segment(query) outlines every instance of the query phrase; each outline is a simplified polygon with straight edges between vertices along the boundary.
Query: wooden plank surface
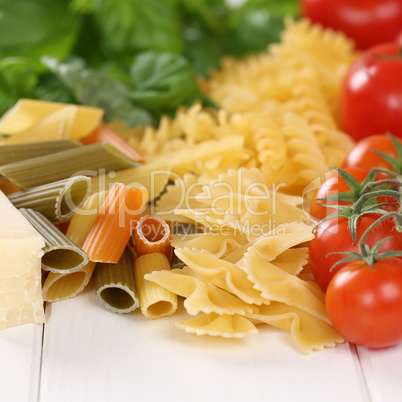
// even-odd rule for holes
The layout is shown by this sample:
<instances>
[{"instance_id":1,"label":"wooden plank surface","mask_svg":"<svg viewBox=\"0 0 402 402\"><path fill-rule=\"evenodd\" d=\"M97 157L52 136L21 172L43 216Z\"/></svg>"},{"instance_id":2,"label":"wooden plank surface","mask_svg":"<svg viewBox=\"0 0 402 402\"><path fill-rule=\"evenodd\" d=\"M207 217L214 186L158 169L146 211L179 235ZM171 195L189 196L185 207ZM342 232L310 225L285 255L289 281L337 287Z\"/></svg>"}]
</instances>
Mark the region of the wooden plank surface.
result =
<instances>
[{"instance_id":1,"label":"wooden plank surface","mask_svg":"<svg viewBox=\"0 0 402 402\"><path fill-rule=\"evenodd\" d=\"M182 310L174 317L153 321L146 320L139 312L129 315L115 315L102 308L91 288L75 299L47 306L47 322L45 326L42 362L42 326L28 325L0 331L0 374L3 400L9 402L62 402L123 401L220 401L225 400L238 401L251 400L256 402L271 399L278 401L348 401L399 402L402 389L401 373L402 345L382 350L371 350L347 344L308 355L300 354L295 348L289 335L267 326L260 328L260 334L241 340L231 340L190 335L176 328L173 322L186 318Z\"/></svg>"},{"instance_id":2,"label":"wooden plank surface","mask_svg":"<svg viewBox=\"0 0 402 402\"><path fill-rule=\"evenodd\" d=\"M397 345L389 348L375 350L371 350L361 347L357 348L359 358L363 373L372 401L377 402L398 402L402 400L402 342Z\"/></svg>"},{"instance_id":3,"label":"wooden plank surface","mask_svg":"<svg viewBox=\"0 0 402 402\"><path fill-rule=\"evenodd\" d=\"M354 347L346 345L307 355L301 354L295 349L290 337L284 332L268 327L261 327L261 333L242 340L231 340L190 335L174 327L174 322L185 317L180 311L177 316L149 322L137 312L127 316L110 313L100 306L92 289L74 299L53 304L47 311L48 319L45 329L40 402L95 401L200 401L265 401L272 397L276 401L338 401L342 400L367 401L368 397L365 384Z\"/></svg>"},{"instance_id":4,"label":"wooden plank surface","mask_svg":"<svg viewBox=\"0 0 402 402\"><path fill-rule=\"evenodd\" d=\"M40 376L40 372L42 341L43 325L28 324L23 326L10 328L0 332L0 369L1 401L8 402L36 402L38 398Z\"/></svg>"}]
</instances>

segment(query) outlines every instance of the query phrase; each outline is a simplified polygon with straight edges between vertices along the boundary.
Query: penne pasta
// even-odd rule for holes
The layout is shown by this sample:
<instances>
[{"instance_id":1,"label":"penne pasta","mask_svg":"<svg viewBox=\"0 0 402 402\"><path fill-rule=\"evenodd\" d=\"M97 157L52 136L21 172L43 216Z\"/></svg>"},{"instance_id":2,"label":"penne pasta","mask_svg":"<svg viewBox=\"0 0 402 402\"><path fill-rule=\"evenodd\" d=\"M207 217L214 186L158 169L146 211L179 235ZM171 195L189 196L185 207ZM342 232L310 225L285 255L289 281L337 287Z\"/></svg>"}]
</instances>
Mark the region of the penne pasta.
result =
<instances>
[{"instance_id":1,"label":"penne pasta","mask_svg":"<svg viewBox=\"0 0 402 402\"><path fill-rule=\"evenodd\" d=\"M63 274L61 273L49 272L42 287L42 293L44 301L49 302L55 302L72 298L79 294L89 282L97 263L89 261L85 266L74 272Z\"/></svg>"},{"instance_id":2,"label":"penne pasta","mask_svg":"<svg viewBox=\"0 0 402 402\"><path fill-rule=\"evenodd\" d=\"M44 253L42 260L42 270L60 273L69 273L77 271L89 262L88 258L84 251L69 239L46 218L40 213L30 209L21 208L20 211L43 238L45 242Z\"/></svg>"},{"instance_id":3,"label":"penne pasta","mask_svg":"<svg viewBox=\"0 0 402 402\"><path fill-rule=\"evenodd\" d=\"M142 154L129 145L125 140L109 127L105 125L99 125L88 135L80 139L80 143L87 145L101 142L105 142L111 144L129 157L136 161L140 163L145 163L145 160Z\"/></svg>"},{"instance_id":4,"label":"penne pasta","mask_svg":"<svg viewBox=\"0 0 402 402\"><path fill-rule=\"evenodd\" d=\"M134 188L127 187L120 183L115 183L111 189L83 245L83 250L87 253L88 257L91 261L100 262L117 263L126 247L130 237L148 199L148 194L146 189L138 187Z\"/></svg>"},{"instance_id":5,"label":"penne pasta","mask_svg":"<svg viewBox=\"0 0 402 402\"><path fill-rule=\"evenodd\" d=\"M172 257L173 251L170 242L171 234L169 225L161 219L152 215L146 215L139 220L134 232L134 236L135 250L137 257L145 254L156 253L161 253L167 256L170 263L172 262Z\"/></svg>"},{"instance_id":6,"label":"penne pasta","mask_svg":"<svg viewBox=\"0 0 402 402\"><path fill-rule=\"evenodd\" d=\"M76 272L64 274L60 273L49 272L42 289L43 297L45 301L53 302L71 298L75 296L81 292L89 282L95 268L96 263L91 261ZM103 192L94 194L88 198L83 206L71 219L66 232L66 236L78 246L82 246L94 222L105 199L107 194L106 192Z\"/></svg>"},{"instance_id":7,"label":"penne pasta","mask_svg":"<svg viewBox=\"0 0 402 402\"><path fill-rule=\"evenodd\" d=\"M47 155L82 146L81 142L68 140L37 142L22 143L9 145L0 145L0 165L3 165L45 155Z\"/></svg>"},{"instance_id":8,"label":"penne pasta","mask_svg":"<svg viewBox=\"0 0 402 402\"><path fill-rule=\"evenodd\" d=\"M162 287L153 282L147 281L144 277L154 271L170 270L170 264L166 256L160 253L154 253L150 254L146 254L135 259L134 270L139 299L140 307L141 311L146 318L151 319L155 319L173 314L177 309L177 295Z\"/></svg>"},{"instance_id":9,"label":"penne pasta","mask_svg":"<svg viewBox=\"0 0 402 402\"><path fill-rule=\"evenodd\" d=\"M112 187L114 183L121 183L128 186L133 187L141 185L145 187L148 191L149 196L148 200L151 201L159 197L168 183L171 172L169 166L165 163L161 164L146 164L118 171L112 174L104 174L92 178L91 189L91 193L108 190Z\"/></svg>"},{"instance_id":10,"label":"penne pasta","mask_svg":"<svg viewBox=\"0 0 402 402\"><path fill-rule=\"evenodd\" d=\"M42 156L8 164L0 167L0 173L9 180L26 189L38 186L67 178L72 176L81 174L89 176L95 176L102 173L124 169L138 165L138 162L134 161L109 144L102 143L84 146L48 155Z\"/></svg>"},{"instance_id":11,"label":"penne pasta","mask_svg":"<svg viewBox=\"0 0 402 402\"><path fill-rule=\"evenodd\" d=\"M58 181L11 194L8 197L15 207L20 208L31 208L40 213L53 222L58 222L68 220L83 204L88 197L90 190L90 185L91 181L89 177L83 176L75 176L67 179Z\"/></svg>"},{"instance_id":12,"label":"penne pasta","mask_svg":"<svg viewBox=\"0 0 402 402\"><path fill-rule=\"evenodd\" d=\"M96 294L103 306L112 311L118 313L129 313L139 307L139 303L134 275L134 269L132 257L129 250L126 248L117 264L103 263L97 263L95 271L95 284Z\"/></svg>"}]
</instances>

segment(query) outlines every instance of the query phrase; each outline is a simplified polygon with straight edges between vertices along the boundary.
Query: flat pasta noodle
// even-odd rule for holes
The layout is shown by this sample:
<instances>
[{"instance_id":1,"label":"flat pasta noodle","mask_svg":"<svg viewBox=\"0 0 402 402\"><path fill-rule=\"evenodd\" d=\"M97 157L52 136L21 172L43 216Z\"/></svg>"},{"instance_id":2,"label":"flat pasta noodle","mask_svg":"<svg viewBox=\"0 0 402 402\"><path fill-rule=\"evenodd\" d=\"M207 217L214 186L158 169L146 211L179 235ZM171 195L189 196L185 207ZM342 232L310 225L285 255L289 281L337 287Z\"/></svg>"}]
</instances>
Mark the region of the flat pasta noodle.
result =
<instances>
[{"instance_id":1,"label":"flat pasta noodle","mask_svg":"<svg viewBox=\"0 0 402 402\"><path fill-rule=\"evenodd\" d=\"M270 302L261 296L261 292L253 287L253 283L247 278L247 274L242 269L235 265L215 257L204 251L193 250L184 248L180 249L176 248L175 253L187 266L201 277L218 287L231 293L248 304L254 304L259 305Z\"/></svg>"},{"instance_id":2,"label":"flat pasta noodle","mask_svg":"<svg viewBox=\"0 0 402 402\"><path fill-rule=\"evenodd\" d=\"M176 327L184 330L189 333L193 333L200 335L220 336L226 338L242 338L248 335L253 335L259 332L257 328L248 320L244 317L239 315L219 315L215 313L201 315L188 320L175 323Z\"/></svg>"},{"instance_id":3,"label":"flat pasta noodle","mask_svg":"<svg viewBox=\"0 0 402 402\"><path fill-rule=\"evenodd\" d=\"M117 263L128 243L130 237L148 199L148 193L146 189L142 187L131 188L119 183L115 183L109 192L104 202L82 247L91 261L100 262Z\"/></svg>"},{"instance_id":4,"label":"flat pasta noodle","mask_svg":"<svg viewBox=\"0 0 402 402\"><path fill-rule=\"evenodd\" d=\"M73 105L56 102L52 102L28 99L20 99L15 106L7 111L0 120L0 134L12 135L1 143L29 142L62 139L69 139L76 140L90 133L100 122L104 113L103 109L80 105Z\"/></svg>"},{"instance_id":5,"label":"flat pasta noodle","mask_svg":"<svg viewBox=\"0 0 402 402\"><path fill-rule=\"evenodd\" d=\"M334 347L336 344L345 342L333 327L324 321L313 316L300 309L282 303L272 302L270 304L261 306L258 313L246 314L246 317L251 320L256 324L260 323L264 323L290 332L299 349L304 353L309 353L315 350L320 350L326 347Z\"/></svg>"},{"instance_id":6,"label":"flat pasta noodle","mask_svg":"<svg viewBox=\"0 0 402 402\"><path fill-rule=\"evenodd\" d=\"M184 306L189 315L196 315L202 312L207 314L211 313L232 315L235 314L243 315L247 312L252 313L259 310L255 307L242 301L232 294L215 286L211 283L195 275L191 269L185 267L181 269L174 269L170 271L161 271L155 272L145 275L145 279L153 282L177 295L185 298Z\"/></svg>"},{"instance_id":7,"label":"flat pasta noodle","mask_svg":"<svg viewBox=\"0 0 402 402\"><path fill-rule=\"evenodd\" d=\"M146 254L135 259L134 273L138 292L139 302L141 311L146 318L151 319L156 319L174 314L177 309L177 295L162 287L155 283L149 281L145 279L146 275L154 271L170 270L171 266L166 256L160 253L153 253L151 254Z\"/></svg>"}]
</instances>

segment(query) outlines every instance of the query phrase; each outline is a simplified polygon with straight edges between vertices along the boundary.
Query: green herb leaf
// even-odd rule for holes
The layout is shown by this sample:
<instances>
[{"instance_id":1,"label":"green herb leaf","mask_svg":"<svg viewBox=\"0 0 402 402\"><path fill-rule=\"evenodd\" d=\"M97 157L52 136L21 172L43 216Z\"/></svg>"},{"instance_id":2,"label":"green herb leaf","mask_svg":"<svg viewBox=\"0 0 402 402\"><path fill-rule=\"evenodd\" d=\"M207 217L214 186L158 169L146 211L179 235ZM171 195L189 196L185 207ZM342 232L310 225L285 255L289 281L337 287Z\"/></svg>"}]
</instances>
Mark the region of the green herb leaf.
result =
<instances>
[{"instance_id":1,"label":"green herb leaf","mask_svg":"<svg viewBox=\"0 0 402 402\"><path fill-rule=\"evenodd\" d=\"M188 61L183 56L170 53L161 53L150 51L139 54L135 59L130 69L130 74L136 90L131 91L130 96L135 102L157 114L160 114L176 108L182 104L190 103L201 97L197 83L195 73Z\"/></svg>"},{"instance_id":2,"label":"green herb leaf","mask_svg":"<svg viewBox=\"0 0 402 402\"><path fill-rule=\"evenodd\" d=\"M121 120L130 127L134 126L151 125L154 123L153 117L145 110L133 104L130 100L130 89L124 85L121 81L115 79L104 72L99 70L87 69L84 62L80 59L75 59L67 63L60 64L57 60L49 58L44 58L43 61L49 68L64 84L71 92L79 103L102 108L105 110L105 119L109 121L117 119Z\"/></svg>"}]
</instances>

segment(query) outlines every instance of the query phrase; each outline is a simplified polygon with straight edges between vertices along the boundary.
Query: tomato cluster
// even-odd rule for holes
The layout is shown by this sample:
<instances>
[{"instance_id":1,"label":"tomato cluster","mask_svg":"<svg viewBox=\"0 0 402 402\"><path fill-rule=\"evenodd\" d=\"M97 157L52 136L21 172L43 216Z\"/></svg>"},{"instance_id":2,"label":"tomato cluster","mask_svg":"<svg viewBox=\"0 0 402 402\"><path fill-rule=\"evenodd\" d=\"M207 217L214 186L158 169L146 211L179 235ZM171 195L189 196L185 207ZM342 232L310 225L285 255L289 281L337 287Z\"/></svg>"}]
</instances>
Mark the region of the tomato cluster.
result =
<instances>
[{"instance_id":1,"label":"tomato cluster","mask_svg":"<svg viewBox=\"0 0 402 402\"><path fill-rule=\"evenodd\" d=\"M309 244L309 261L312 272L318 284L326 293L326 304L329 317L334 326L344 338L353 343L375 348L389 346L402 340L402 256L402 234L397 226L402 219L400 212L400 197L402 161L402 144L397 139L385 134L367 138L357 143L345 160L343 169L339 169L323 183L316 193L311 209L311 215L321 220L315 230L315 237Z\"/></svg>"}]
</instances>

